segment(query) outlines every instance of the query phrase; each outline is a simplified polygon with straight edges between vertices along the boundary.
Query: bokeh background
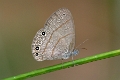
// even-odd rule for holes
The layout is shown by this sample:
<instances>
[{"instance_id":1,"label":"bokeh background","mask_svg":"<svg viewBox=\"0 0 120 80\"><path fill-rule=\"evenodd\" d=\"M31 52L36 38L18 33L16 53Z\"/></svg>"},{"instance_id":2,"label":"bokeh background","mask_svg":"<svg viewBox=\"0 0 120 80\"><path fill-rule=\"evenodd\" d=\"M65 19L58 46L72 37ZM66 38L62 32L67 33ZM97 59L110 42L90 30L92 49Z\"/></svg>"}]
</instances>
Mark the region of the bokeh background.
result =
<instances>
[{"instance_id":1,"label":"bokeh background","mask_svg":"<svg viewBox=\"0 0 120 80\"><path fill-rule=\"evenodd\" d=\"M73 58L76 59L83 58L89 56L97 54L104 52L115 50L120 48L120 0L0 0L0 80L9 77L17 75L35 70L41 68L49 66L56 64L61 63L61 60L45 61L41 62L37 62L33 57L31 51L31 44L34 36L39 29L43 27L45 22L53 12L62 7L64 7L68 8L71 12L73 16L75 25L76 35L76 46L83 42L84 40L89 39L89 41L88 41L78 48L82 48L84 47L88 49L86 50L80 50L80 54ZM115 57L86 64L70 68L57 71L42 75L27 79L28 80L120 80L120 56L116 56L118 57ZM71 60L71 58L67 60L63 60L66 62Z\"/></svg>"}]
</instances>

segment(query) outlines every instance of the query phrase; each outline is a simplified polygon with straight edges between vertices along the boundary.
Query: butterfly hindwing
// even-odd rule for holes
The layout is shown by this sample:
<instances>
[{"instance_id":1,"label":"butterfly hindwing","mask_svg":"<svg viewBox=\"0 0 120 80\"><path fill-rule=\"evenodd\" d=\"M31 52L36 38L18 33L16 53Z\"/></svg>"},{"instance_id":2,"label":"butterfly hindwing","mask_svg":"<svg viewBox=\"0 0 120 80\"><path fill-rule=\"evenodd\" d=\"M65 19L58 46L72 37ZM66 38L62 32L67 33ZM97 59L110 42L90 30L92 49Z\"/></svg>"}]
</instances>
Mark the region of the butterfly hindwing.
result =
<instances>
[{"instance_id":1,"label":"butterfly hindwing","mask_svg":"<svg viewBox=\"0 0 120 80\"><path fill-rule=\"evenodd\" d=\"M33 40L32 45L32 52L34 57L37 61L50 60L58 59L62 59L63 56L69 52L72 52L74 48L75 40L75 38L74 23L72 17L72 16L69 10L65 8L61 8L59 9L50 16L45 23L44 28L40 29L36 34Z\"/></svg>"}]
</instances>

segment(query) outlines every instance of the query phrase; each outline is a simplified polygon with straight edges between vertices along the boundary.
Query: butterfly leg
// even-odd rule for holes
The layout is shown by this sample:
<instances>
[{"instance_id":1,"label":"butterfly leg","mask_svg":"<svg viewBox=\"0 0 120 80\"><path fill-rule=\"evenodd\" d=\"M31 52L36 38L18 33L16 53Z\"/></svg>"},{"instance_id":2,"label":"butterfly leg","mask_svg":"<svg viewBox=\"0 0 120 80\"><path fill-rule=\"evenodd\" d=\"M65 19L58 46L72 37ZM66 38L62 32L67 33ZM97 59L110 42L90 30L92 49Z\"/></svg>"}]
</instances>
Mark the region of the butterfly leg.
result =
<instances>
[{"instance_id":1,"label":"butterfly leg","mask_svg":"<svg viewBox=\"0 0 120 80\"><path fill-rule=\"evenodd\" d=\"M63 67L63 57L62 59L62 69Z\"/></svg>"},{"instance_id":2,"label":"butterfly leg","mask_svg":"<svg viewBox=\"0 0 120 80\"><path fill-rule=\"evenodd\" d=\"M72 61L74 67L75 65L74 58L73 57L74 55L72 53Z\"/></svg>"}]
</instances>

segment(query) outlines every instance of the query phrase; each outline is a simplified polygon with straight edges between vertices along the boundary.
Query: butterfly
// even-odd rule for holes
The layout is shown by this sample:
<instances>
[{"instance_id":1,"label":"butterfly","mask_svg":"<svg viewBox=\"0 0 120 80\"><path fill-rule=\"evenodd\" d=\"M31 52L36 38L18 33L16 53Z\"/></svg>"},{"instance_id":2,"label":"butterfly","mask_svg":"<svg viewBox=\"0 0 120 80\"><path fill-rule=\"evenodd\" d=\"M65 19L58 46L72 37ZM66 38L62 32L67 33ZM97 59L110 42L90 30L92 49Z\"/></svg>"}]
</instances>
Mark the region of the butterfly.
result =
<instances>
[{"instance_id":1,"label":"butterfly","mask_svg":"<svg viewBox=\"0 0 120 80\"><path fill-rule=\"evenodd\" d=\"M63 59L67 59L72 56L76 55L80 52L78 51L80 50L74 49L75 43L75 30L73 18L71 12L66 8L61 8L56 11L49 17L45 23L43 28L38 31L33 39L31 46L33 56L35 59L35 60L39 61L50 60Z\"/></svg>"}]
</instances>

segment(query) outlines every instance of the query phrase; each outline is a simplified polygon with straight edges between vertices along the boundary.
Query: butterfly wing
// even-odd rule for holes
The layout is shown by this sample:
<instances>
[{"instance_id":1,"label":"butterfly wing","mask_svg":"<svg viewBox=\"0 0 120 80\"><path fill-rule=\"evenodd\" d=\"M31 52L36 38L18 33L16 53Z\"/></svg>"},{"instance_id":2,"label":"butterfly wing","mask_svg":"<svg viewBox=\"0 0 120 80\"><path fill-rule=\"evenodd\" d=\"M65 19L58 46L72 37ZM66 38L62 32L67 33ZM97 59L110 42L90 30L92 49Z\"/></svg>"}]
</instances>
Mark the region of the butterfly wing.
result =
<instances>
[{"instance_id":1,"label":"butterfly wing","mask_svg":"<svg viewBox=\"0 0 120 80\"><path fill-rule=\"evenodd\" d=\"M75 38L74 25L73 21L72 16L69 10L65 8L60 8L49 17L44 26L44 28L40 29L36 34L33 40L32 45L32 52L34 57L37 61L50 60L58 59L62 59L62 56L68 53L68 52L72 52L74 48L75 42Z\"/></svg>"}]
</instances>

